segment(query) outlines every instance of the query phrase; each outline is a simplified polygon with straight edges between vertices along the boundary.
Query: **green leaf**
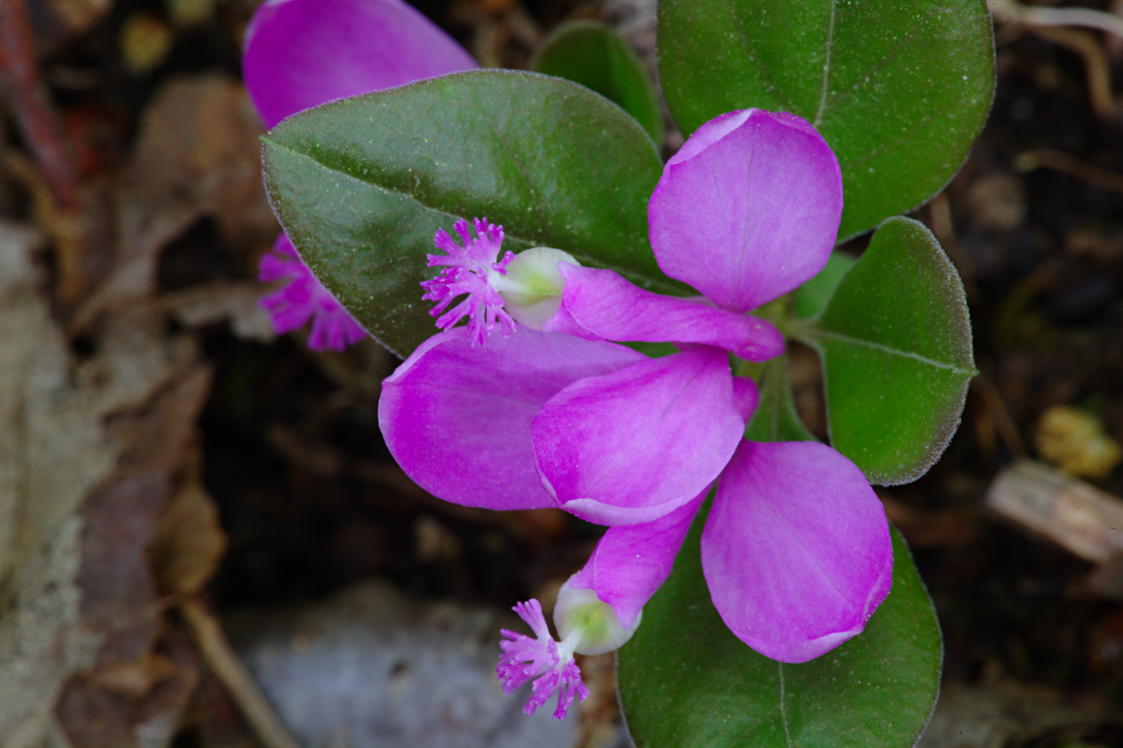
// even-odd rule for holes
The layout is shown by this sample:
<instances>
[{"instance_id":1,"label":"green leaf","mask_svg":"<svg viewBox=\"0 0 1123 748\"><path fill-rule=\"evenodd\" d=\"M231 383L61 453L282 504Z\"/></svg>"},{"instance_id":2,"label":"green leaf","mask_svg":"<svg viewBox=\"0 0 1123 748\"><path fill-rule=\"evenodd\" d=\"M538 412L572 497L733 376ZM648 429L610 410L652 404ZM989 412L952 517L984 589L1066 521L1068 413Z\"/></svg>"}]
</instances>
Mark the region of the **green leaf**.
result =
<instances>
[{"instance_id":1,"label":"green leaf","mask_svg":"<svg viewBox=\"0 0 1123 748\"><path fill-rule=\"evenodd\" d=\"M799 417L794 404L791 387L789 362L787 354L765 362L762 366L759 380L760 402L745 433L746 438L755 441L816 441L816 437L808 430Z\"/></svg>"},{"instance_id":2,"label":"green leaf","mask_svg":"<svg viewBox=\"0 0 1123 748\"><path fill-rule=\"evenodd\" d=\"M781 664L756 653L729 632L711 603L701 569L698 537L701 523L698 519L678 558L672 576L645 608L643 620L632 640L618 654L618 677L620 697L629 732L638 748L764 748L794 746L805 748L895 748L912 745L927 723L938 693L942 656L942 642L934 609L903 539L894 531L894 587L860 635L816 660L801 664Z\"/></svg>"},{"instance_id":3,"label":"green leaf","mask_svg":"<svg viewBox=\"0 0 1123 748\"><path fill-rule=\"evenodd\" d=\"M994 85L994 54L991 22L984 0L895 0L891 2L856 2L841 0L662 0L659 4L659 63L662 86L676 121L687 134L720 113L751 107L795 113L808 119L830 143L841 163L845 194L840 239L861 233L887 217L913 209L939 191L961 166L990 109Z\"/></svg>"},{"instance_id":4,"label":"green leaf","mask_svg":"<svg viewBox=\"0 0 1123 748\"><path fill-rule=\"evenodd\" d=\"M672 343L664 342L653 342L631 341L622 343L622 344L651 358L659 358L678 353L679 349Z\"/></svg>"},{"instance_id":5,"label":"green leaf","mask_svg":"<svg viewBox=\"0 0 1123 748\"><path fill-rule=\"evenodd\" d=\"M266 187L285 230L315 275L373 335L391 350L403 356L436 331L417 283L435 273L425 265L436 228L450 229L457 218L486 217L506 228L505 251L541 245L565 250L587 265L613 268L646 287L665 292L681 288L660 274L648 243L646 204L663 166L646 131L616 105L570 81L524 72L475 70L323 105L285 120L262 139Z\"/></svg>"},{"instance_id":6,"label":"green leaf","mask_svg":"<svg viewBox=\"0 0 1123 748\"><path fill-rule=\"evenodd\" d=\"M792 295L793 299L792 309L794 316L801 318L812 318L818 315L827 304L844 276L856 262L855 258L840 251L833 251L825 267L818 274L798 288Z\"/></svg>"},{"instance_id":7,"label":"green leaf","mask_svg":"<svg viewBox=\"0 0 1123 748\"><path fill-rule=\"evenodd\" d=\"M595 21L574 21L560 26L546 38L531 63L531 68L539 72L568 79L583 85L615 102L642 124L656 144L662 143L663 127L662 116L653 86L646 73L642 61L629 45L611 28Z\"/></svg>"},{"instance_id":8,"label":"green leaf","mask_svg":"<svg viewBox=\"0 0 1123 748\"><path fill-rule=\"evenodd\" d=\"M797 333L822 356L832 445L853 460L873 483L892 484L907 482L921 476L939 457L958 427L969 381L975 373L969 314L960 277L930 231L916 220L900 217L882 223L858 263L845 275L818 321Z\"/></svg>"}]
</instances>

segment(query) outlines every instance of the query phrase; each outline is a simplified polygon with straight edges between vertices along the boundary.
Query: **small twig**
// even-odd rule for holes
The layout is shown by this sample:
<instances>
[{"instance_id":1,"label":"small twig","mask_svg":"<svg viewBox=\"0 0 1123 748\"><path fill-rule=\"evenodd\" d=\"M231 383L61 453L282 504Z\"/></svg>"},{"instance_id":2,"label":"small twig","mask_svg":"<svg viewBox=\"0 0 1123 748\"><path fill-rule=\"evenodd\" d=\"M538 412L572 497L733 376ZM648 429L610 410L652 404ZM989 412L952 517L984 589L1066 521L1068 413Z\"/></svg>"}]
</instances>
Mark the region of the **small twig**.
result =
<instances>
[{"instance_id":1,"label":"small twig","mask_svg":"<svg viewBox=\"0 0 1123 748\"><path fill-rule=\"evenodd\" d=\"M1088 484L1038 462L1023 460L1001 472L990 487L986 499L987 508L1003 518L1048 539L1072 553L1090 561L1101 564L1123 551L1123 501Z\"/></svg>"},{"instance_id":2,"label":"small twig","mask_svg":"<svg viewBox=\"0 0 1123 748\"><path fill-rule=\"evenodd\" d=\"M191 628L204 659L236 702L261 741L268 748L299 748L299 744L291 735L273 710L232 648L218 623L195 597L184 601L179 607Z\"/></svg>"},{"instance_id":3,"label":"small twig","mask_svg":"<svg viewBox=\"0 0 1123 748\"><path fill-rule=\"evenodd\" d=\"M1062 172L1105 190L1123 193L1123 174L1100 168L1066 153L1050 149L1037 149L1021 153L1015 161L1015 166L1021 171L1026 172L1041 168L1047 168Z\"/></svg>"},{"instance_id":4,"label":"small twig","mask_svg":"<svg viewBox=\"0 0 1123 748\"><path fill-rule=\"evenodd\" d=\"M989 0L988 4L993 14L1001 19L1036 26L1072 26L1096 29L1123 39L1123 18L1113 13L1087 8L1064 8L1029 6L1010 0Z\"/></svg>"},{"instance_id":5,"label":"small twig","mask_svg":"<svg viewBox=\"0 0 1123 748\"><path fill-rule=\"evenodd\" d=\"M933 230L945 250L959 270L966 283L971 284L974 278L975 272L974 264L971 259L963 250L957 238L950 203L946 192L941 192L933 198L929 205L929 214Z\"/></svg>"},{"instance_id":6,"label":"small twig","mask_svg":"<svg viewBox=\"0 0 1123 748\"><path fill-rule=\"evenodd\" d=\"M1088 92L1093 110L1100 116L1110 116L1116 108L1112 93L1112 82L1109 62L1101 43L1093 36L1087 32L1065 28L1036 26L1032 28L1033 33L1047 40L1068 48L1082 57L1088 82Z\"/></svg>"},{"instance_id":7,"label":"small twig","mask_svg":"<svg viewBox=\"0 0 1123 748\"><path fill-rule=\"evenodd\" d=\"M995 430L1013 454L1019 457L1024 457L1027 450L1015 423L1011 417L999 390L989 375L984 372L978 375L974 383L977 392L980 396L992 420Z\"/></svg>"},{"instance_id":8,"label":"small twig","mask_svg":"<svg viewBox=\"0 0 1123 748\"><path fill-rule=\"evenodd\" d=\"M1003 21L1024 26L1040 37L1075 51L1083 58L1088 79L1089 95L1094 111L1102 117L1113 113L1115 106L1113 98L1110 65L1103 47L1097 38L1088 33L1076 30L1071 27L1093 28L1123 39L1123 18L1113 13L1084 8L1061 8L1026 6L1012 0L988 0L993 15Z\"/></svg>"}]
</instances>

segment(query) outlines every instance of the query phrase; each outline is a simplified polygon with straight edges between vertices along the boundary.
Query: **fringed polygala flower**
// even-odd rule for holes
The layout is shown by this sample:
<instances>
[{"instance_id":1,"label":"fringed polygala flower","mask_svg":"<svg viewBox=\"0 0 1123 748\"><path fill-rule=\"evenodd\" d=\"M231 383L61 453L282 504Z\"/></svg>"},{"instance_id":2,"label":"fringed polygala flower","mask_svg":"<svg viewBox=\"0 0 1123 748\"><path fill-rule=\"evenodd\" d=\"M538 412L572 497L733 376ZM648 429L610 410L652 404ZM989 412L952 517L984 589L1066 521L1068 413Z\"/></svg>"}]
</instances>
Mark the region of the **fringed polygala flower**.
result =
<instances>
[{"instance_id":1,"label":"fringed polygala flower","mask_svg":"<svg viewBox=\"0 0 1123 748\"><path fill-rule=\"evenodd\" d=\"M282 233L275 242L272 251L262 256L258 279L266 283L286 281L283 286L262 298L261 304L269 313L277 333L284 333L301 328L311 320L312 325L307 344L314 350L343 350L348 346L365 338L366 334L336 300L316 279L300 259L287 236Z\"/></svg>"},{"instance_id":2,"label":"fringed polygala flower","mask_svg":"<svg viewBox=\"0 0 1123 748\"><path fill-rule=\"evenodd\" d=\"M496 671L506 694L511 694L527 682L532 682L532 694L524 708L524 714L532 714L552 696L557 693L557 703L553 715L555 719L565 719L574 700L583 701L589 694L581 678L581 672L574 660L577 641L581 638L581 631L575 631L559 643L552 638L538 601L533 599L516 605L512 608L532 630L537 638L532 638L504 629L500 632L504 640L500 641L501 656Z\"/></svg>"},{"instance_id":3,"label":"fringed polygala flower","mask_svg":"<svg viewBox=\"0 0 1123 748\"><path fill-rule=\"evenodd\" d=\"M266 126L270 128L289 115L336 99L353 96L476 67L470 56L442 31L402 0L267 0L259 6L246 32L243 54L243 72L247 90ZM313 328L307 343L313 350L341 349L366 337L366 333L303 264L288 238L283 237L261 261L260 278L264 281L289 279L288 285L262 299L278 333L295 330L311 319Z\"/></svg>"},{"instance_id":4,"label":"fringed polygala flower","mask_svg":"<svg viewBox=\"0 0 1123 748\"><path fill-rule=\"evenodd\" d=\"M553 717L563 719L574 700L585 700L587 693L574 654L596 655L613 651L628 641L640 623L643 606L670 574L675 558L700 502L701 498L655 521L639 525L610 528L602 538L584 568L569 578L559 592L553 618L561 640L552 639L538 600L516 604L514 610L532 630L534 638L503 629L497 673L506 693L510 694L529 681L532 685L531 695L523 711L530 715L556 694L557 700Z\"/></svg>"},{"instance_id":5,"label":"fringed polygala flower","mask_svg":"<svg viewBox=\"0 0 1123 748\"><path fill-rule=\"evenodd\" d=\"M828 145L808 123L794 115L747 109L720 116L699 128L667 164L649 203L650 240L659 265L667 275L694 286L702 298L669 298L642 290L615 273L548 258L528 261L549 281L533 302L551 313L523 316L520 301L495 284L520 328L475 346L472 334L459 326L439 333L419 347L384 384L378 414L389 449L407 474L430 493L458 504L496 509L558 507L591 521L637 532L681 510L691 517L712 488L713 502L701 536L703 570L715 606L731 631L755 650L781 662L802 662L821 655L860 632L891 586L892 553L885 511L859 469L838 451L817 442L753 443L742 436L759 397L753 381L732 375L729 356L760 362L783 352L783 337L771 324L746 313L796 288L823 268L834 243L843 204L839 165ZM612 588L627 590L636 563L624 553L596 566L622 582ZM681 351L654 360L612 341L668 341ZM608 586L592 585L600 602L614 604ZM508 277L520 265L524 252L507 265Z\"/></svg>"},{"instance_id":6,"label":"fringed polygala flower","mask_svg":"<svg viewBox=\"0 0 1123 748\"><path fill-rule=\"evenodd\" d=\"M454 226L459 242L443 229L437 231L434 240L435 247L444 251L444 255L428 254L428 265L446 267L434 278L421 283L426 292L421 299L438 302L429 313L436 318L436 326L442 330L450 328L462 319L468 318L468 328L474 341L482 346L489 330L501 325L508 333L514 330L514 321L504 309L504 300L495 286L514 257L509 251L500 259L499 254L504 236L502 227L491 224L484 218L477 218L470 227L468 221L461 219ZM450 310L445 310L459 296L466 297Z\"/></svg>"}]
</instances>

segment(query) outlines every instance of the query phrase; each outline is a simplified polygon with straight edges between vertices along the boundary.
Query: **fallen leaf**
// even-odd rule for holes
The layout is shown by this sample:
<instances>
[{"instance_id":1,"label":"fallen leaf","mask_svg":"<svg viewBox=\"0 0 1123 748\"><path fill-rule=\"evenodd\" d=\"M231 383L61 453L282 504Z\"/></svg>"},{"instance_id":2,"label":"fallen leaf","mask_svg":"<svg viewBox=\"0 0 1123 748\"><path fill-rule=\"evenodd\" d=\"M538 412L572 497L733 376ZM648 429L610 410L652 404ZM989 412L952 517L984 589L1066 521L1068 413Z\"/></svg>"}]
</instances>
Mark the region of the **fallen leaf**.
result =
<instances>
[{"instance_id":1,"label":"fallen leaf","mask_svg":"<svg viewBox=\"0 0 1123 748\"><path fill-rule=\"evenodd\" d=\"M0 732L5 748L39 748L50 734L54 744L65 745L59 734L69 735L70 747L133 745L141 725L159 725L170 737L193 683L190 651L183 658L187 665L166 678L176 697L132 699L99 686L95 676L106 663L145 662L159 646L167 646L163 610L147 551L178 478L199 470L192 460L195 423L209 388L209 369L198 363L198 348L189 334L170 334L162 311L153 304L111 309L90 331L89 350L82 358L72 353L57 321L52 318L45 274L37 262L38 237L31 231L0 222L0 372L0 663ZM96 721L74 704L117 703ZM167 690L161 680L151 692Z\"/></svg>"},{"instance_id":2,"label":"fallen leaf","mask_svg":"<svg viewBox=\"0 0 1123 748\"><path fill-rule=\"evenodd\" d=\"M257 282L235 283L220 281L215 283L192 287L163 297L160 302L183 324L190 327L197 327L224 322L228 323L234 335L240 338L261 341L270 340L276 336L271 319L261 304L261 299L267 292L267 287Z\"/></svg>"},{"instance_id":3,"label":"fallen leaf","mask_svg":"<svg viewBox=\"0 0 1123 748\"><path fill-rule=\"evenodd\" d=\"M144 652L140 657L130 660L108 660L100 664L90 673L88 678L91 683L103 689L135 698L145 695L158 683L167 679L176 673L176 665L168 658L154 652Z\"/></svg>"},{"instance_id":4,"label":"fallen leaf","mask_svg":"<svg viewBox=\"0 0 1123 748\"><path fill-rule=\"evenodd\" d=\"M182 596L197 593L213 575L226 548L226 538L220 526L217 510L213 501L198 482L192 482L182 487L158 519L157 530L151 553L152 561L161 590L164 594Z\"/></svg>"},{"instance_id":5,"label":"fallen leaf","mask_svg":"<svg viewBox=\"0 0 1123 748\"><path fill-rule=\"evenodd\" d=\"M47 732L53 703L66 678L77 669L92 664L99 642L80 627L80 598L77 580L80 558L81 519L78 510L87 493L114 468L116 448L105 440L96 420L96 397L72 388L67 348L41 293L45 281L33 258L39 238L24 229L0 222L0 338L5 342L0 348L0 591L0 703L0 732L9 748L38 746Z\"/></svg>"},{"instance_id":6,"label":"fallen leaf","mask_svg":"<svg viewBox=\"0 0 1123 748\"><path fill-rule=\"evenodd\" d=\"M157 264L161 250L203 216L213 216L223 237L233 246L263 246L278 230L262 191L257 138L263 128L241 85L226 76L212 74L172 79L165 83L141 117L141 131L133 152L122 173L116 194L116 227L121 244L113 271L76 316L75 325L83 329L106 308L137 298L150 298L155 291Z\"/></svg>"}]
</instances>

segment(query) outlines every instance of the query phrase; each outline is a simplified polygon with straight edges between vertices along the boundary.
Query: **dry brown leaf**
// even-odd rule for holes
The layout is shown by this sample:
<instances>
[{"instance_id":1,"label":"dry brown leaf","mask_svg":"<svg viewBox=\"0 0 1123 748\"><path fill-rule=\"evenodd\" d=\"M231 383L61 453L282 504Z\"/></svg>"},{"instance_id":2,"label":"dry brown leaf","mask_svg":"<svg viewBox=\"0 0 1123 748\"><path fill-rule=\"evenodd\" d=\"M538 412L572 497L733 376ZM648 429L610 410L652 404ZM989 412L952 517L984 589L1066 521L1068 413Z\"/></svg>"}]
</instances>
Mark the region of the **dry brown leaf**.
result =
<instances>
[{"instance_id":1,"label":"dry brown leaf","mask_svg":"<svg viewBox=\"0 0 1123 748\"><path fill-rule=\"evenodd\" d=\"M8 748L38 745L47 731L53 703L65 679L75 670L93 662L97 639L80 627L79 591L76 580L79 567L81 523L77 511L86 494L111 470L116 460L115 446L105 441L96 422L96 396L72 388L65 344L40 293L44 281L32 258L37 237L23 229L0 223L0 341L0 463L0 635L0 732Z\"/></svg>"},{"instance_id":2,"label":"dry brown leaf","mask_svg":"<svg viewBox=\"0 0 1123 748\"><path fill-rule=\"evenodd\" d=\"M99 664L88 676L90 683L106 690L135 698L145 695L157 684L176 674L176 665L168 658L154 652L145 652L138 658L131 660L108 660Z\"/></svg>"},{"instance_id":3,"label":"dry brown leaf","mask_svg":"<svg viewBox=\"0 0 1123 748\"><path fill-rule=\"evenodd\" d=\"M221 528L216 507L199 483L193 482L182 487L158 519L156 536L152 548L152 561L160 587L164 594L187 595L197 593L213 575L226 548L226 538Z\"/></svg>"},{"instance_id":4,"label":"dry brown leaf","mask_svg":"<svg viewBox=\"0 0 1123 748\"><path fill-rule=\"evenodd\" d=\"M117 232L122 240L114 271L80 312L75 324L83 328L104 309L131 299L151 297L155 289L157 260L162 249L204 215L213 216L222 235L233 246L262 246L278 230L262 192L257 138L262 127L240 84L222 75L209 75L175 78L165 83L141 118L141 132L133 153L122 174L117 196Z\"/></svg>"},{"instance_id":5,"label":"dry brown leaf","mask_svg":"<svg viewBox=\"0 0 1123 748\"><path fill-rule=\"evenodd\" d=\"M262 341L273 339L276 334L270 318L260 302L268 288L259 283L239 283L217 282L212 284L197 286L163 297L161 302L181 323L190 327L198 327L221 322L230 323L232 333L239 338Z\"/></svg>"},{"instance_id":6,"label":"dry brown leaf","mask_svg":"<svg viewBox=\"0 0 1123 748\"><path fill-rule=\"evenodd\" d=\"M91 333L92 352L80 363L70 351L57 322L51 317L44 274L36 264L36 235L0 222L0 370L0 663L0 735L5 748L40 747L49 733L54 744L89 745L127 746L116 739L148 719L173 728L186 695L161 701L163 713L147 700L104 712L111 724L68 723L70 714L85 714L56 705L64 688L71 705L109 698L75 689L79 673L106 661L137 661L149 655L162 635L161 609L146 550L154 535L156 522L191 451L194 424L209 387L209 371L197 363L197 350L188 336L169 336L160 311L153 305L112 310ZM179 683L177 695L194 682L190 668L167 679Z\"/></svg>"},{"instance_id":7,"label":"dry brown leaf","mask_svg":"<svg viewBox=\"0 0 1123 748\"><path fill-rule=\"evenodd\" d=\"M180 719L199 680L199 668L192 649L182 635L170 635L159 653L149 658L152 681L148 689L137 698L98 682L98 672L87 678L73 677L65 687L56 709L59 725L54 738L55 743L70 748L163 748L171 744L180 723ZM168 675L156 678L164 668Z\"/></svg>"},{"instance_id":8,"label":"dry brown leaf","mask_svg":"<svg viewBox=\"0 0 1123 748\"><path fill-rule=\"evenodd\" d=\"M156 582L147 564L146 547L155 532L156 519L168 500L172 487L170 470L154 469L117 478L90 496L83 509L85 524L78 582L83 594L81 608L84 627L101 634L100 661L137 660L153 648L162 612L158 604Z\"/></svg>"},{"instance_id":9,"label":"dry brown leaf","mask_svg":"<svg viewBox=\"0 0 1123 748\"><path fill-rule=\"evenodd\" d=\"M183 464L196 429L196 419L210 390L211 368L203 364L192 364L135 411L108 419L108 431L124 445L119 464L124 468L161 467L175 469Z\"/></svg>"}]
</instances>

